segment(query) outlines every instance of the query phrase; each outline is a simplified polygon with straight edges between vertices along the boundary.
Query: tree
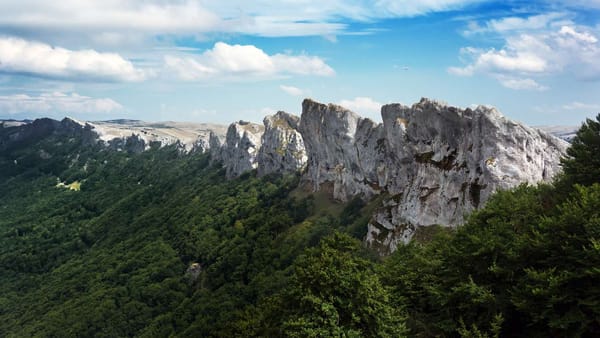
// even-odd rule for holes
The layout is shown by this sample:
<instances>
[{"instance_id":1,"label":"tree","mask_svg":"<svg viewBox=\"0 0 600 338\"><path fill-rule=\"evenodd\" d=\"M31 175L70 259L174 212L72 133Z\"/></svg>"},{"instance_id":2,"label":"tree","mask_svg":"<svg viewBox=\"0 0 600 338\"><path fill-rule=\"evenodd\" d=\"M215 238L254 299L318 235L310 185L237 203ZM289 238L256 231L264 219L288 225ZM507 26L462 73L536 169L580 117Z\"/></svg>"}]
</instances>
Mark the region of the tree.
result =
<instances>
[{"instance_id":1,"label":"tree","mask_svg":"<svg viewBox=\"0 0 600 338\"><path fill-rule=\"evenodd\" d=\"M528 245L530 251L535 252L538 259L529 261L529 266L524 269L525 273L517 282L511 293L511 301L523 315L528 317L527 321L533 331L546 332L546 336L592 337L600 335L600 185L596 184L589 187L575 186L576 191L573 197L558 207L559 214L542 220L537 232L532 233L532 239ZM521 254L522 261L528 256Z\"/></svg>"},{"instance_id":2,"label":"tree","mask_svg":"<svg viewBox=\"0 0 600 338\"><path fill-rule=\"evenodd\" d=\"M373 263L361 256L362 249L359 242L347 235L336 232L321 241L318 247L307 250L306 254L298 258L294 265L294 271L288 292L285 296L286 315L283 321L283 332L286 336L299 337L354 337L358 336L375 337L399 337L405 335L404 319L399 310L391 305L389 292L382 285L374 269Z\"/></svg>"},{"instance_id":3,"label":"tree","mask_svg":"<svg viewBox=\"0 0 600 338\"><path fill-rule=\"evenodd\" d=\"M579 184L588 186L594 183L600 183L600 114L598 114L595 121L591 119L587 119L581 126L567 151L567 157L561 159L561 164L563 168L564 174L563 180L570 186L574 184Z\"/></svg>"}]
</instances>

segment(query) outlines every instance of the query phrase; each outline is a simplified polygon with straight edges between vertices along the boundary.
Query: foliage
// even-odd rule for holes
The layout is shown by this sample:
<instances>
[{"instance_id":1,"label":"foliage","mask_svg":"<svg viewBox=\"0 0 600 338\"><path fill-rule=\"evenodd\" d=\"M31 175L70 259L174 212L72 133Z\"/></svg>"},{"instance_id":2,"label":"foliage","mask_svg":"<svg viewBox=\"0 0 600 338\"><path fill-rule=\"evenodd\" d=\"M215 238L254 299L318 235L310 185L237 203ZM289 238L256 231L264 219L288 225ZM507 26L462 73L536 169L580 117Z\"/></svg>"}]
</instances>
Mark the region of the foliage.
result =
<instances>
[{"instance_id":1,"label":"foliage","mask_svg":"<svg viewBox=\"0 0 600 338\"><path fill-rule=\"evenodd\" d=\"M392 306L387 289L383 286L374 270L374 263L362 257L362 249L359 242L346 235L337 232L323 239L317 248L309 249L306 254L298 258L294 265L294 272L288 288L284 295L285 307L280 310L285 313L283 325L283 335L293 337L325 337L333 336L354 337L358 336L373 337L399 337L405 334L404 321L397 308Z\"/></svg>"}]
</instances>

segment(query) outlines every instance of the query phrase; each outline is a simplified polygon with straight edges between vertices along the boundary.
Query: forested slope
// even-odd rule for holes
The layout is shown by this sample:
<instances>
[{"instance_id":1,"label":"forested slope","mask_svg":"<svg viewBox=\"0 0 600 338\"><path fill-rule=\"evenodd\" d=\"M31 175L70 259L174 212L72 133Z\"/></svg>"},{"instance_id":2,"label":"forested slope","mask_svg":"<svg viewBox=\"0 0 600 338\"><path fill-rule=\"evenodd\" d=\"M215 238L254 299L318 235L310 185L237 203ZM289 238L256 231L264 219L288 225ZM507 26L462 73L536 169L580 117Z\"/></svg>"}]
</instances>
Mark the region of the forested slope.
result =
<instances>
[{"instance_id":1,"label":"forested slope","mask_svg":"<svg viewBox=\"0 0 600 338\"><path fill-rule=\"evenodd\" d=\"M259 179L251 172L229 181L218 164L211 165L209 155L181 154L176 147L153 148L140 154L112 151L73 137L53 135L3 151L0 155L0 337L53 337L282 336L455 337L514 336L531 337L600 335L600 171L600 121L588 120L574 139L569 158L564 160L565 174L552 185L526 186L496 194L484 208L474 213L465 224L450 232L433 227L389 257L379 257L361 246L370 214L379 201L364 203L357 199L343 205L332 201L323 193L314 195L305 189L297 176L269 176Z\"/></svg>"}]
</instances>

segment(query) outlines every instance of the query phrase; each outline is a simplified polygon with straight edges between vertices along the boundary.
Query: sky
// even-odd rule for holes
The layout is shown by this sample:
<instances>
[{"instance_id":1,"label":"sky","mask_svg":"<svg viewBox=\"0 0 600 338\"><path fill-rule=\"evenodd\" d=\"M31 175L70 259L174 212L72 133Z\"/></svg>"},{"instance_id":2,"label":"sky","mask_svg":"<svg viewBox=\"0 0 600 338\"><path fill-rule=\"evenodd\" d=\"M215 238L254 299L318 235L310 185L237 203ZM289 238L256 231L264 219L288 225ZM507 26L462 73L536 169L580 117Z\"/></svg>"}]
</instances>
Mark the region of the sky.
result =
<instances>
[{"instance_id":1,"label":"sky","mask_svg":"<svg viewBox=\"0 0 600 338\"><path fill-rule=\"evenodd\" d=\"M228 123L242 119L257 122L279 110L300 115L302 101L306 96L321 102L338 104L380 122L380 106L389 103L413 104L426 97L464 108L482 104L496 107L507 117L532 125L576 125L600 113L600 0L487 1L483 0L348 0L283 0L277 1L249 0L0 0L0 119L14 119L67 116L88 121L122 118L152 121L184 121Z\"/></svg>"}]
</instances>

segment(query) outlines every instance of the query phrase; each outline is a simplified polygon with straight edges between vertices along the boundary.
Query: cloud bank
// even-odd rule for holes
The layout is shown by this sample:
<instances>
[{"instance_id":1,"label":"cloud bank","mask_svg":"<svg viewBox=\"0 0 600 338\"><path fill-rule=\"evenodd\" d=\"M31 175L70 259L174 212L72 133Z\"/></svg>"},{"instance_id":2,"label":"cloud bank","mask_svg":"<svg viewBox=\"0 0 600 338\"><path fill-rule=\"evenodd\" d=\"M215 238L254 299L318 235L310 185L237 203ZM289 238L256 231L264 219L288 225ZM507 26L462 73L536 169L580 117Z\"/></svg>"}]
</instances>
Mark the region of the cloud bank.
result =
<instances>
[{"instance_id":1,"label":"cloud bank","mask_svg":"<svg viewBox=\"0 0 600 338\"><path fill-rule=\"evenodd\" d=\"M129 61L115 53L101 53L91 49L75 51L59 47L53 47L47 44L9 37L1 37L0 42L0 71L8 73L18 73L44 77L71 79L84 78L109 81L140 81L146 78L146 73L136 67Z\"/></svg>"}]
</instances>

